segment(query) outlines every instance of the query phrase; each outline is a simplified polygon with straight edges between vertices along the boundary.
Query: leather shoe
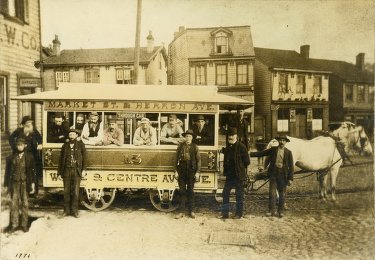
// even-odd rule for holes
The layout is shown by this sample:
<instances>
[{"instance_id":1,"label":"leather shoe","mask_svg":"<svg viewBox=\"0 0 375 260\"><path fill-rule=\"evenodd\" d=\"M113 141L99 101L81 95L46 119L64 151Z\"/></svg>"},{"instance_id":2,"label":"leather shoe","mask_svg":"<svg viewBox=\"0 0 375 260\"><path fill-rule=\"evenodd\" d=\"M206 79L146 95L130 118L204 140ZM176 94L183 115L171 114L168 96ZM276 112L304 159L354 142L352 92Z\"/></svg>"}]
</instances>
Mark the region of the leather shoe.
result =
<instances>
[{"instance_id":1,"label":"leather shoe","mask_svg":"<svg viewBox=\"0 0 375 260\"><path fill-rule=\"evenodd\" d=\"M9 231L11 233L13 233L17 231L18 229L18 227L11 227Z\"/></svg>"},{"instance_id":2,"label":"leather shoe","mask_svg":"<svg viewBox=\"0 0 375 260\"><path fill-rule=\"evenodd\" d=\"M194 212L190 212L189 215L191 218L195 219L196 216Z\"/></svg>"},{"instance_id":3,"label":"leather shoe","mask_svg":"<svg viewBox=\"0 0 375 260\"><path fill-rule=\"evenodd\" d=\"M65 212L63 213L63 217L65 217L69 216L69 214Z\"/></svg>"},{"instance_id":4,"label":"leather shoe","mask_svg":"<svg viewBox=\"0 0 375 260\"><path fill-rule=\"evenodd\" d=\"M22 227L22 231L24 232L28 232L29 230L29 228L27 227Z\"/></svg>"},{"instance_id":5,"label":"leather shoe","mask_svg":"<svg viewBox=\"0 0 375 260\"><path fill-rule=\"evenodd\" d=\"M216 218L224 220L229 218L229 216L227 215L221 215Z\"/></svg>"},{"instance_id":6,"label":"leather shoe","mask_svg":"<svg viewBox=\"0 0 375 260\"><path fill-rule=\"evenodd\" d=\"M176 219L180 219L184 217L184 214L182 213L180 213L176 215L175 218Z\"/></svg>"},{"instance_id":7,"label":"leather shoe","mask_svg":"<svg viewBox=\"0 0 375 260\"><path fill-rule=\"evenodd\" d=\"M281 213L278 214L279 218L283 218L285 216L284 213L279 212Z\"/></svg>"},{"instance_id":8,"label":"leather shoe","mask_svg":"<svg viewBox=\"0 0 375 260\"><path fill-rule=\"evenodd\" d=\"M79 218L79 214L78 213L74 213L73 215L75 218Z\"/></svg>"},{"instance_id":9,"label":"leather shoe","mask_svg":"<svg viewBox=\"0 0 375 260\"><path fill-rule=\"evenodd\" d=\"M266 215L268 217L272 217L277 215L276 212L267 212Z\"/></svg>"}]
</instances>

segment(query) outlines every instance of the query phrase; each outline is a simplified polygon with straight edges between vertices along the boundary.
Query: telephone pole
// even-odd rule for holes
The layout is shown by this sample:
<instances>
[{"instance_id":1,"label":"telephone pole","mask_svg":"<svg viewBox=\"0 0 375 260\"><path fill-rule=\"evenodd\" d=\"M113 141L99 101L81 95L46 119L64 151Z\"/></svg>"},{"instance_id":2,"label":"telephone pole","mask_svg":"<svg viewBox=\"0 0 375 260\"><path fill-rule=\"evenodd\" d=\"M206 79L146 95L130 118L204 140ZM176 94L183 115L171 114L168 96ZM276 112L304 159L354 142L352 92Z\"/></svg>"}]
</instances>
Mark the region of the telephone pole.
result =
<instances>
[{"instance_id":1,"label":"telephone pole","mask_svg":"<svg viewBox=\"0 0 375 260\"><path fill-rule=\"evenodd\" d=\"M138 84L139 65L140 51L140 43L141 23L141 16L142 4L142 0L137 0L137 9L136 28L135 46L134 61L134 84Z\"/></svg>"}]
</instances>

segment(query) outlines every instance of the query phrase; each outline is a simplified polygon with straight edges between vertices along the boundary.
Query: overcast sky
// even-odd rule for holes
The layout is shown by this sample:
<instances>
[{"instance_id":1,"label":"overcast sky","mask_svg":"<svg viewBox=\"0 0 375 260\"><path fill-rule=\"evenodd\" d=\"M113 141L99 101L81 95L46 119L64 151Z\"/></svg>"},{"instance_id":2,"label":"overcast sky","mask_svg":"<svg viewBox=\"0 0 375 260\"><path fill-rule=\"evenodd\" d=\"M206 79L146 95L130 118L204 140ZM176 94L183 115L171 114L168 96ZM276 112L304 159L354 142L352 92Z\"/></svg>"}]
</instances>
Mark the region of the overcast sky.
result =
<instances>
[{"instance_id":1,"label":"overcast sky","mask_svg":"<svg viewBox=\"0 0 375 260\"><path fill-rule=\"evenodd\" d=\"M164 42L166 47L172 41L174 31L177 31L179 26L192 27L212 27L242 25L250 25L254 46L260 47L295 50L299 51L299 45L310 44L310 57L343 60L354 63L356 55L361 52L366 52L366 62L374 62L374 1L349 0L329 1L309 1L305 0L283 1L205 0L143 0L142 9L141 46L145 46L148 30L152 30L156 46ZM137 0L41 0L42 38L43 45L47 46L52 42L54 35L58 34L62 44L61 49L128 47L134 47Z\"/></svg>"}]
</instances>

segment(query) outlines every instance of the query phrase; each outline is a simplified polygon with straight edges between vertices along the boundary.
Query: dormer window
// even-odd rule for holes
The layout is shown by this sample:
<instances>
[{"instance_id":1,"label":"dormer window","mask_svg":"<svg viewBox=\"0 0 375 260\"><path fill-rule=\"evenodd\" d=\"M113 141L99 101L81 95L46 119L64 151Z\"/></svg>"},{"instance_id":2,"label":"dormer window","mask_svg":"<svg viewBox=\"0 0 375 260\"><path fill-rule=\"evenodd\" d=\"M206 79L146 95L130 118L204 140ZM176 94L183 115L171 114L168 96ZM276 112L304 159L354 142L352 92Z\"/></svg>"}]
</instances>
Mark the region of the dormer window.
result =
<instances>
[{"instance_id":1,"label":"dormer window","mask_svg":"<svg viewBox=\"0 0 375 260\"><path fill-rule=\"evenodd\" d=\"M221 36L216 36L215 39L216 46L215 51L218 54L224 54L228 52L228 38L225 34L225 36L219 35Z\"/></svg>"},{"instance_id":2,"label":"dormer window","mask_svg":"<svg viewBox=\"0 0 375 260\"><path fill-rule=\"evenodd\" d=\"M213 55L217 55L217 54L221 55L222 54L227 54L225 55L231 54L231 52L229 46L229 38L231 37L232 33L231 31L226 28L219 28L211 32L211 35L213 39L213 41L212 41L214 45L213 47L213 51L210 53Z\"/></svg>"}]
</instances>

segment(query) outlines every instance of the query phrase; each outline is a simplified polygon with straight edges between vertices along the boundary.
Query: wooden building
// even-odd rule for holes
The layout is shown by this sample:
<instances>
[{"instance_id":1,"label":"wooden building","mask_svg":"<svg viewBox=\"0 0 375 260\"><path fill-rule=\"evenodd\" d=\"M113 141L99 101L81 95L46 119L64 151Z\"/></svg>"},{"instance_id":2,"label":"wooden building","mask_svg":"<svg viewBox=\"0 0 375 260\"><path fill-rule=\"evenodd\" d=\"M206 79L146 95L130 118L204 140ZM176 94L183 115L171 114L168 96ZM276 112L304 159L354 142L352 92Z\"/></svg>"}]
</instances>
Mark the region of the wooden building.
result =
<instances>
[{"instance_id":1,"label":"wooden building","mask_svg":"<svg viewBox=\"0 0 375 260\"><path fill-rule=\"evenodd\" d=\"M40 59L41 42L40 19L40 5L38 0L19 0L15 1L5 0L0 0L0 7L0 94L0 108L1 116L0 116L2 159L9 154L9 147L7 138L10 132L16 129L21 120L22 116L29 115L34 118L37 128L41 129L41 111L40 106L29 103L23 103L10 99L18 95L33 93L41 90L41 79L40 70L34 66L34 62Z\"/></svg>"},{"instance_id":2,"label":"wooden building","mask_svg":"<svg viewBox=\"0 0 375 260\"><path fill-rule=\"evenodd\" d=\"M301 47L300 53L290 50L286 50L259 48L254 48L256 57L254 69L255 77L254 81L255 89L255 136L261 136L267 140L269 140L279 134L286 134L295 137L310 139L315 136L315 131L328 130L329 108L329 79L331 72L321 68L313 63L309 57L309 45L305 45Z\"/></svg>"},{"instance_id":3,"label":"wooden building","mask_svg":"<svg viewBox=\"0 0 375 260\"><path fill-rule=\"evenodd\" d=\"M56 35L52 47L52 55L44 59L41 65L43 69L44 91L55 90L58 86L59 82L87 83L124 84L134 84L134 48L114 48L92 49L82 49L64 50L60 51L61 43ZM140 60L138 80L139 84L156 85L167 84L167 55L164 46L154 46L154 39L150 30L147 40L148 44L147 47L141 47L140 54Z\"/></svg>"},{"instance_id":4,"label":"wooden building","mask_svg":"<svg viewBox=\"0 0 375 260\"><path fill-rule=\"evenodd\" d=\"M169 44L168 55L168 84L173 85L217 85L220 93L224 93L228 95L235 96L254 102L254 84L253 80L254 76L254 51L250 26L215 27L211 28L186 28L181 26L178 32L175 32L173 41ZM251 134L254 130L254 112L252 106L245 114L249 120L249 131ZM221 124L225 124L225 119L229 113L224 111L221 115Z\"/></svg>"},{"instance_id":5,"label":"wooden building","mask_svg":"<svg viewBox=\"0 0 375 260\"><path fill-rule=\"evenodd\" d=\"M346 121L350 121L356 124L364 126L368 134L372 135L374 128L374 71L365 70L365 53L361 53L356 56L356 64L335 60L314 59L313 61L316 66L332 71L332 74L329 79L329 95L331 96L329 108L330 110L330 121L337 122Z\"/></svg>"}]
</instances>

